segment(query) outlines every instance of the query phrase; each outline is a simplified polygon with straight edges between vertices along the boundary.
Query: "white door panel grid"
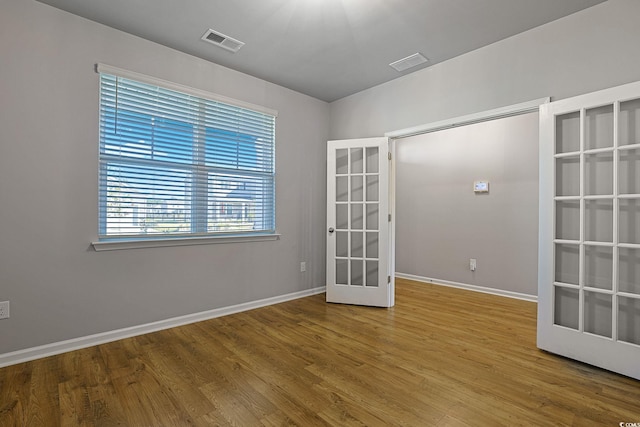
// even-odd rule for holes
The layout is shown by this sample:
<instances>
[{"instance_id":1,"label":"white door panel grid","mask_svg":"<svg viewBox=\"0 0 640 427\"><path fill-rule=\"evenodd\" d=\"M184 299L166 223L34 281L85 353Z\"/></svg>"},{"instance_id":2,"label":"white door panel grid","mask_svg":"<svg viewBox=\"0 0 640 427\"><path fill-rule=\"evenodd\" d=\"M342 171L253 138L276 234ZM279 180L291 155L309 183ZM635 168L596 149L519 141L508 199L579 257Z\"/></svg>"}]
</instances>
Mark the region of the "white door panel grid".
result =
<instances>
[{"instance_id":1,"label":"white door panel grid","mask_svg":"<svg viewBox=\"0 0 640 427\"><path fill-rule=\"evenodd\" d=\"M389 142L387 138L369 138L364 139L329 141L327 157L327 302L385 307L394 306L394 281L392 265L389 189L390 169Z\"/></svg>"},{"instance_id":2,"label":"white door panel grid","mask_svg":"<svg viewBox=\"0 0 640 427\"><path fill-rule=\"evenodd\" d=\"M542 349L632 377L640 380L640 82L638 82L542 105L540 111L540 213L538 327L538 347Z\"/></svg>"}]
</instances>

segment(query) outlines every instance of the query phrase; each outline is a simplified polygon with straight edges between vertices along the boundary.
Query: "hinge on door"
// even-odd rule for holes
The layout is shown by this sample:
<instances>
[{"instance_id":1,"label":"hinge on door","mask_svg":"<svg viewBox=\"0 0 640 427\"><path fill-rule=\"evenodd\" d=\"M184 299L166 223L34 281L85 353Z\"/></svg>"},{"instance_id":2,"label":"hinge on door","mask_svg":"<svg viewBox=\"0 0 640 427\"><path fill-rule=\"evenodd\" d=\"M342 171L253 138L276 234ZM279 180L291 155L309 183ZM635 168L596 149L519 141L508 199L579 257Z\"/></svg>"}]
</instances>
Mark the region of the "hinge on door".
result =
<instances>
[{"instance_id":1,"label":"hinge on door","mask_svg":"<svg viewBox=\"0 0 640 427\"><path fill-rule=\"evenodd\" d=\"M389 276L388 276L388 283L389 285L391 281L391 277Z\"/></svg>"},{"instance_id":2,"label":"hinge on door","mask_svg":"<svg viewBox=\"0 0 640 427\"><path fill-rule=\"evenodd\" d=\"M389 214L388 217L388 221L391 222L391 214Z\"/></svg>"},{"instance_id":3,"label":"hinge on door","mask_svg":"<svg viewBox=\"0 0 640 427\"><path fill-rule=\"evenodd\" d=\"M388 160L391 160L392 158L391 152L388 152Z\"/></svg>"}]
</instances>

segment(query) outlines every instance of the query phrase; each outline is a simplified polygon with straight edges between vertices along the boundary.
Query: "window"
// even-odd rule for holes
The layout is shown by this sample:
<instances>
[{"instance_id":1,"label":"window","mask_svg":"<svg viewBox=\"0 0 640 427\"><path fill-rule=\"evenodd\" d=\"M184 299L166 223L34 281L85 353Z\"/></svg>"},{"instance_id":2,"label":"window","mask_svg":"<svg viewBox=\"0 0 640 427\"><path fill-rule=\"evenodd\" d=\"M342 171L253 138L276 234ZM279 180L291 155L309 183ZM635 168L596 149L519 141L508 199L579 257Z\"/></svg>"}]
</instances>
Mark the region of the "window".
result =
<instances>
[{"instance_id":1,"label":"window","mask_svg":"<svg viewBox=\"0 0 640 427\"><path fill-rule=\"evenodd\" d=\"M256 233L270 234L275 232L274 153L275 112L229 100L210 94L102 65L97 65L100 76L99 219L99 239L210 236Z\"/></svg>"}]
</instances>

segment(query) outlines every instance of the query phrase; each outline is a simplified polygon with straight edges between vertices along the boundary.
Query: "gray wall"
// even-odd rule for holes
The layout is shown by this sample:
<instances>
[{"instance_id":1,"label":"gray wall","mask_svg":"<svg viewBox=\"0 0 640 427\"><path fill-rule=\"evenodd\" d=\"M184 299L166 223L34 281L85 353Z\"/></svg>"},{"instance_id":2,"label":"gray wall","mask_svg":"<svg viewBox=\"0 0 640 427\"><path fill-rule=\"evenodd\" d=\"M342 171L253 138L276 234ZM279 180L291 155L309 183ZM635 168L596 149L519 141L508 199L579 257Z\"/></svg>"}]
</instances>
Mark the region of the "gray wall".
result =
<instances>
[{"instance_id":1,"label":"gray wall","mask_svg":"<svg viewBox=\"0 0 640 427\"><path fill-rule=\"evenodd\" d=\"M11 318L0 322L0 354L30 347L313 288L324 285L325 171L325 145L328 135L329 106L324 102L88 21L31 0L1 0L0 23L0 301L11 301ZM97 196L98 76L92 69L97 61L279 110L276 141L277 229L283 235L280 241L129 250L95 253L89 243L97 238ZM299 261L307 261L307 273L299 273Z\"/></svg>"},{"instance_id":2,"label":"gray wall","mask_svg":"<svg viewBox=\"0 0 640 427\"><path fill-rule=\"evenodd\" d=\"M532 113L519 116L460 127L399 140L396 149L396 230L397 236L396 255L396 272L533 295L537 294L538 144L538 113ZM480 180L490 181L490 192L486 194L473 194L473 183ZM469 258L477 258L477 270L473 273L469 268Z\"/></svg>"},{"instance_id":3,"label":"gray wall","mask_svg":"<svg viewBox=\"0 0 640 427\"><path fill-rule=\"evenodd\" d=\"M357 138L382 135L387 132L549 96L560 99L639 80L640 76L640 56L636 54L640 37L640 0L610 0L604 3L453 59L416 72L379 86L331 103L331 139Z\"/></svg>"},{"instance_id":4,"label":"gray wall","mask_svg":"<svg viewBox=\"0 0 640 427\"><path fill-rule=\"evenodd\" d=\"M604 3L453 59L416 72L379 86L331 103L331 139L341 139L380 136L387 132L433 122L549 96L556 100L635 81L640 79L640 56L635 54L640 36L640 0L610 0ZM537 232L537 216L524 214L513 223L505 224L505 233L483 236L490 248L507 247L511 249L497 266L480 262L476 278L487 268L496 268L495 272L511 269L530 255L535 247L512 245L505 234L522 228L530 236ZM421 275L421 264L410 251L413 245L421 245L401 230L402 224L399 229L396 241L398 272ZM462 272L472 254L463 249L454 254L447 271L437 270L438 279L471 282L473 277L465 278ZM495 282L494 286L518 292L535 293L530 285L536 280L535 269L525 268L517 282ZM403 217L415 228L422 226L419 218L411 218L411 214L399 200L397 216L399 223ZM474 245L472 237L455 231L453 219L448 227L453 239ZM503 146L495 146L487 156L496 159L504 157ZM534 198L539 188L529 184L521 188ZM491 206L497 216L505 215L500 206ZM408 165L398 164L398 174L413 172L403 170ZM400 142L398 159L406 155ZM404 184L418 192L424 190L412 184ZM534 147L518 147L534 153ZM455 169L456 157L449 160ZM441 191L454 191L452 187Z\"/></svg>"}]
</instances>

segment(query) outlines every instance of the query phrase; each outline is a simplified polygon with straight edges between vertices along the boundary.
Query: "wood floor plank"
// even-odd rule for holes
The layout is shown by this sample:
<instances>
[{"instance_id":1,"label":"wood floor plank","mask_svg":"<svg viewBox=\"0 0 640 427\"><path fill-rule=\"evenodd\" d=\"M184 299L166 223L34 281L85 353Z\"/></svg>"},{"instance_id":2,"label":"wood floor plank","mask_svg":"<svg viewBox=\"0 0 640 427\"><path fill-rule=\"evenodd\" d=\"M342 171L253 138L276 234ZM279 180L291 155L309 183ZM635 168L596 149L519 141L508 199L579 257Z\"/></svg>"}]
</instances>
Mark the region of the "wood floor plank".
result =
<instances>
[{"instance_id":1,"label":"wood floor plank","mask_svg":"<svg viewBox=\"0 0 640 427\"><path fill-rule=\"evenodd\" d=\"M323 294L94 347L0 369L0 427L49 426L413 426L597 426L640 421L640 382L536 349L536 307L534 303L398 279L396 306L390 309L327 304Z\"/></svg>"},{"instance_id":2,"label":"wood floor plank","mask_svg":"<svg viewBox=\"0 0 640 427\"><path fill-rule=\"evenodd\" d=\"M18 426L25 425L28 420L29 391L31 387L32 377L33 365L28 363L22 363L8 370L6 377L0 374L0 427L6 426Z\"/></svg>"},{"instance_id":3,"label":"wood floor plank","mask_svg":"<svg viewBox=\"0 0 640 427\"><path fill-rule=\"evenodd\" d=\"M217 360L222 363L233 363L226 370L232 374L228 381L234 383L239 375L250 385L252 389L260 392L276 407L286 415L286 419L297 425L323 425L322 421L316 414L329 404L329 400L320 395L309 398L309 387L319 382L320 378L312 375L305 370L306 363L300 364L300 359L296 357L289 359L292 354L283 351L273 352L276 347L272 343L266 344L261 334L252 334L252 340L245 342L240 341L236 334L229 331L230 324L225 324L224 328L227 332L222 331L215 337L210 337L213 342L217 341L234 350L234 356ZM243 320L242 327L247 326ZM263 418L271 419L271 415Z\"/></svg>"},{"instance_id":4,"label":"wood floor plank","mask_svg":"<svg viewBox=\"0 0 640 427\"><path fill-rule=\"evenodd\" d=\"M155 368L155 373L165 389L169 390L173 395L180 407L189 414L190 417L197 418L207 414L213 410L214 408L210 400L197 388L193 387L193 383L188 373L190 370L189 364L185 362L185 359L177 356L173 350L174 346L163 346L152 351L148 352L148 360Z\"/></svg>"},{"instance_id":5,"label":"wood floor plank","mask_svg":"<svg viewBox=\"0 0 640 427\"><path fill-rule=\"evenodd\" d=\"M119 397L127 422L129 426L158 425L187 425L193 421L188 413L177 403L174 396L161 381L161 377L151 364L142 358L135 364L139 367L134 373L114 379L113 383L116 393Z\"/></svg>"},{"instance_id":6,"label":"wood floor plank","mask_svg":"<svg viewBox=\"0 0 640 427\"><path fill-rule=\"evenodd\" d=\"M54 427L59 425L59 414L57 408L59 397L57 392L50 393L48 389L49 384L57 383L59 378L59 367L58 358L52 357L43 359L40 363L33 365L32 379L30 386L30 396L26 416L26 425L41 426L49 426Z\"/></svg>"}]
</instances>

